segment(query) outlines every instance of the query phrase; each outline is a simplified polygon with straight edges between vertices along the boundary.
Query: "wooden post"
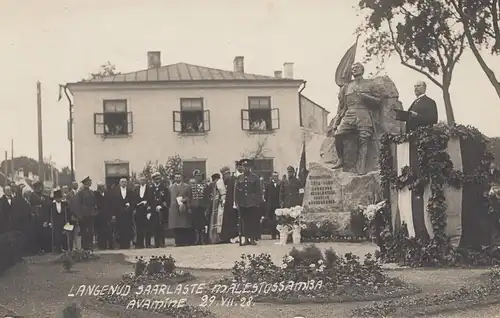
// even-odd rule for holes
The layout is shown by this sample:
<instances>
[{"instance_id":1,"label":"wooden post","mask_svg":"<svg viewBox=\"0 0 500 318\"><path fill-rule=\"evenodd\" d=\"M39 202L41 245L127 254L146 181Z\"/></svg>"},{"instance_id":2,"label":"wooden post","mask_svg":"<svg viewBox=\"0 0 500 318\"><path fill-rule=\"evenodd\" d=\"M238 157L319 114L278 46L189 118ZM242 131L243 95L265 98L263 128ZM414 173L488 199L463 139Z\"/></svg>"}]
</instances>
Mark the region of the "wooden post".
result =
<instances>
[{"instance_id":1,"label":"wooden post","mask_svg":"<svg viewBox=\"0 0 500 318\"><path fill-rule=\"evenodd\" d=\"M38 172L40 180L43 183L45 180L45 176L43 166L44 161L43 160L43 141L42 116L42 112L41 89L41 84L38 80L37 83L37 108L38 130L38 152L39 170Z\"/></svg>"},{"instance_id":2,"label":"wooden post","mask_svg":"<svg viewBox=\"0 0 500 318\"><path fill-rule=\"evenodd\" d=\"M11 139L11 167L12 181L15 182L15 172L14 155L14 141L15 140Z\"/></svg>"},{"instance_id":3,"label":"wooden post","mask_svg":"<svg viewBox=\"0 0 500 318\"><path fill-rule=\"evenodd\" d=\"M4 168L5 182L5 186L7 186L9 184L8 179L8 174L9 176L8 172L9 168L8 167L8 151L5 151L5 161Z\"/></svg>"}]
</instances>

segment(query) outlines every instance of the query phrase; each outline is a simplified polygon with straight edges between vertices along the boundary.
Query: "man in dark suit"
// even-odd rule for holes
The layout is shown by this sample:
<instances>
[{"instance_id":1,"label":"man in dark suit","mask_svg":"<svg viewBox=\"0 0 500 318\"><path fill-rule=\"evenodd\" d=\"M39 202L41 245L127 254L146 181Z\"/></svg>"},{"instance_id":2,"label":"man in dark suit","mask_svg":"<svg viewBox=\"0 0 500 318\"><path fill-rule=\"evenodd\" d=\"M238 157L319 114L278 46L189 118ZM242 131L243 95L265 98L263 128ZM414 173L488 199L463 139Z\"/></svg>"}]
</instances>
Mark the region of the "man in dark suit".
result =
<instances>
[{"instance_id":1,"label":"man in dark suit","mask_svg":"<svg viewBox=\"0 0 500 318\"><path fill-rule=\"evenodd\" d=\"M112 201L113 215L115 217L118 234L118 238L120 249L129 249L133 238L133 226L134 222L133 217L133 211L135 207L135 197L133 192L128 187L128 182L126 178L122 178L119 182L119 186L114 188Z\"/></svg>"},{"instance_id":2,"label":"man in dark suit","mask_svg":"<svg viewBox=\"0 0 500 318\"><path fill-rule=\"evenodd\" d=\"M62 193L59 189L54 192L54 201L50 205L49 209L50 213L48 222L50 222L52 229L52 236L53 244L55 251L59 253L65 250L71 249L72 241L73 237L71 232L65 230L65 225L69 224L70 220L69 211L67 203L62 201Z\"/></svg>"},{"instance_id":3,"label":"man in dark suit","mask_svg":"<svg viewBox=\"0 0 500 318\"><path fill-rule=\"evenodd\" d=\"M232 175L229 167L225 166L220 171L222 175L223 180L226 187L226 194L225 199L222 226L220 237L222 242L229 243L231 239L238 237L238 213L234 206L234 192L235 182L236 178Z\"/></svg>"},{"instance_id":4,"label":"man in dark suit","mask_svg":"<svg viewBox=\"0 0 500 318\"><path fill-rule=\"evenodd\" d=\"M428 126L432 125L437 124L438 120L437 106L434 100L426 96L426 83L422 81L418 81L414 86L416 97L417 97L408 110L410 116L406 124L406 128L407 132L413 131L420 127L424 126Z\"/></svg>"},{"instance_id":5,"label":"man in dark suit","mask_svg":"<svg viewBox=\"0 0 500 318\"><path fill-rule=\"evenodd\" d=\"M10 227L12 216L13 210L12 212L12 207L14 199L11 187L7 185L4 189L4 194L0 199L0 212L1 218L0 229L0 233L8 232L10 229L11 231Z\"/></svg>"},{"instance_id":6,"label":"man in dark suit","mask_svg":"<svg viewBox=\"0 0 500 318\"><path fill-rule=\"evenodd\" d=\"M95 192L95 196L97 205L97 215L95 221L95 227L97 234L97 240L98 248L102 250L108 249L113 249L114 245L113 232L111 226L111 213L109 192L106 189L106 185L103 183L99 183Z\"/></svg>"},{"instance_id":7,"label":"man in dark suit","mask_svg":"<svg viewBox=\"0 0 500 318\"><path fill-rule=\"evenodd\" d=\"M276 228L276 219L275 210L280 207L280 185L281 183L279 179L279 174L274 171L270 181L267 185L265 193L265 199L267 211L267 217L270 228L272 239L276 239L279 234Z\"/></svg>"},{"instance_id":8,"label":"man in dark suit","mask_svg":"<svg viewBox=\"0 0 500 318\"><path fill-rule=\"evenodd\" d=\"M154 237L155 247L165 247L165 224L168 223L168 219L169 207L171 203L171 198L170 193L166 185L162 181L161 174L157 172L152 175L153 182L151 186L151 191L150 200L148 203L150 208L149 210L151 222L151 227Z\"/></svg>"},{"instance_id":9,"label":"man in dark suit","mask_svg":"<svg viewBox=\"0 0 500 318\"><path fill-rule=\"evenodd\" d=\"M151 247L151 238L153 230L152 221L151 222L152 216L150 209L150 205L152 200L152 191L151 187L147 184L147 180L144 176L140 176L139 180L139 184L134 190L136 197L135 217L136 231L136 243L135 247L138 248Z\"/></svg>"}]
</instances>

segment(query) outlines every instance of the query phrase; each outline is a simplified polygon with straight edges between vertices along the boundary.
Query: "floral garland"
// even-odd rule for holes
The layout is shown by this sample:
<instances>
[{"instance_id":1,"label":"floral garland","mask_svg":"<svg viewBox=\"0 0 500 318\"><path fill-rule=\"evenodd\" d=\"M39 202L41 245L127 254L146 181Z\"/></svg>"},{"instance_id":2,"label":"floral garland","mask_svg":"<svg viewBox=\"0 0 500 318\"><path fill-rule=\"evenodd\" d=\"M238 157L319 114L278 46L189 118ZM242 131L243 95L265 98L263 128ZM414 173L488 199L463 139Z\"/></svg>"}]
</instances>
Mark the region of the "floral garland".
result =
<instances>
[{"instance_id":1,"label":"floral garland","mask_svg":"<svg viewBox=\"0 0 500 318\"><path fill-rule=\"evenodd\" d=\"M381 170L381 185L383 189L395 189L399 190L407 187L411 190L423 191L424 187L430 184L431 188L431 195L427 207L434 233L432 240L423 244L442 255L434 255L439 258L444 256L450 250L449 241L445 231L447 223L446 206L444 191L445 183L459 189L466 184L488 184L490 179L489 168L494 156L486 150L487 138L475 128L470 126L456 125L450 126L439 124L433 127L421 128L409 133L395 135L391 134L384 134L381 138L381 144L379 161ZM472 174L466 174L455 169L447 150L448 141L452 138L458 138L462 141L471 140L475 143L480 145L483 150L481 161ZM417 145L418 173L414 173L409 166L402 167L400 176L394 168L394 159L390 149L392 145L411 141ZM402 239L395 232L391 240ZM394 242L386 242L385 244L394 246ZM382 253L385 249L381 247Z\"/></svg>"}]
</instances>

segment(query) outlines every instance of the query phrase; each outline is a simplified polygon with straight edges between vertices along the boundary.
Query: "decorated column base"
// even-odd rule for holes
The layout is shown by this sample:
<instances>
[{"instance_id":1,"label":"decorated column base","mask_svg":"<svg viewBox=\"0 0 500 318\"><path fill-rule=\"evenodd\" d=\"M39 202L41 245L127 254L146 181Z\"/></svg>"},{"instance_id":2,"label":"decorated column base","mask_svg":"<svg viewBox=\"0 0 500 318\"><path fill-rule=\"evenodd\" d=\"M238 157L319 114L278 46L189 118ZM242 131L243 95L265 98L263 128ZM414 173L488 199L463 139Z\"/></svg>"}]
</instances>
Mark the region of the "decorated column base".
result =
<instances>
[{"instance_id":1,"label":"decorated column base","mask_svg":"<svg viewBox=\"0 0 500 318\"><path fill-rule=\"evenodd\" d=\"M311 163L309 167L309 173L306 182L303 204L303 218L305 223L317 223L330 222L334 224L339 235L352 236L354 235L351 225L351 212L361 206L366 206L373 203L382 197L382 189L380 185L380 175L378 171L374 171L364 175L358 175L354 173L337 170L333 170L324 165L316 163Z\"/></svg>"},{"instance_id":2,"label":"decorated column base","mask_svg":"<svg viewBox=\"0 0 500 318\"><path fill-rule=\"evenodd\" d=\"M491 231L489 226L488 201L484 195L489 187L489 169L493 158L487 150L485 137L473 127L457 126L435 125L434 127L421 129L410 134L396 135L385 135L382 139L381 156L381 176L386 198L389 202L390 216L388 220L392 234L387 233L386 238L391 237L392 242L385 242L381 248L382 252L389 253L391 249L399 248L400 257L413 257L414 261L420 257L420 261L435 262L455 262L452 250L459 248L469 248L478 249L491 243ZM414 240L413 244L420 251L403 251L403 249L411 249L410 244L405 245L408 240Z\"/></svg>"}]
</instances>

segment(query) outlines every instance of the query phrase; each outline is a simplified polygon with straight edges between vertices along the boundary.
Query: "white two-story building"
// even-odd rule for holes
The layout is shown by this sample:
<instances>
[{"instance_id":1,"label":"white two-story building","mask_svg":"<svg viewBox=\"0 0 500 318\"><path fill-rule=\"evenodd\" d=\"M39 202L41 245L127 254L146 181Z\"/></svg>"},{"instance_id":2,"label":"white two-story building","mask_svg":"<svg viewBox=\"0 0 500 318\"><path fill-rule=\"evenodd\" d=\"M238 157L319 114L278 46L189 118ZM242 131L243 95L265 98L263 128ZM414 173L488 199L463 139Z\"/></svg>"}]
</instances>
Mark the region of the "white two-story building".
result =
<instances>
[{"instance_id":1,"label":"white two-story building","mask_svg":"<svg viewBox=\"0 0 500 318\"><path fill-rule=\"evenodd\" d=\"M235 57L233 72L183 63L162 66L160 52L148 52L148 69L94 80L68 84L74 98L74 134L75 168L77 181L88 175L97 181L114 182L118 179L141 171L149 161L165 163L169 156L178 155L182 158L186 178L195 169L199 169L207 176L219 171L222 166L234 167L234 161L244 157L255 158L255 171L266 177L275 170L281 172L289 165L297 165L303 138L312 143L321 139L327 124L328 111L300 94L306 81L293 78L293 63L284 63L284 71L275 71L274 77L244 73L244 57Z\"/></svg>"}]
</instances>

